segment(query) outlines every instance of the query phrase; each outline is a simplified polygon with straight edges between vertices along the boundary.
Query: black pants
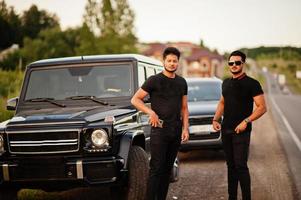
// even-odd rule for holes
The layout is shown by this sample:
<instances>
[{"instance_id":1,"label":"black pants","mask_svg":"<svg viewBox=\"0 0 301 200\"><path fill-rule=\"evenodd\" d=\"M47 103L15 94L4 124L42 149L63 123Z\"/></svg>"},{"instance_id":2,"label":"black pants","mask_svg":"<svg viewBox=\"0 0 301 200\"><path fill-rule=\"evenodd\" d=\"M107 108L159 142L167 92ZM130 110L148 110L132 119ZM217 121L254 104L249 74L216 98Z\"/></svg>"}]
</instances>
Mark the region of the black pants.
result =
<instances>
[{"instance_id":1,"label":"black pants","mask_svg":"<svg viewBox=\"0 0 301 200\"><path fill-rule=\"evenodd\" d=\"M249 151L250 137L250 132L245 132L238 134L231 132L227 131L223 131L222 136L223 148L225 153L228 171L228 188L229 200L236 200L237 196L238 182L240 183L242 194L242 200L251 200L251 183L249 171L247 164Z\"/></svg>"},{"instance_id":2,"label":"black pants","mask_svg":"<svg viewBox=\"0 0 301 200\"><path fill-rule=\"evenodd\" d=\"M168 192L168 187L169 187L171 171L181 142L181 136L182 128L180 124L175 126L171 126L160 128L152 128L151 132L150 141L150 145L151 155L149 177L148 181L147 194L147 200L165 200Z\"/></svg>"}]
</instances>

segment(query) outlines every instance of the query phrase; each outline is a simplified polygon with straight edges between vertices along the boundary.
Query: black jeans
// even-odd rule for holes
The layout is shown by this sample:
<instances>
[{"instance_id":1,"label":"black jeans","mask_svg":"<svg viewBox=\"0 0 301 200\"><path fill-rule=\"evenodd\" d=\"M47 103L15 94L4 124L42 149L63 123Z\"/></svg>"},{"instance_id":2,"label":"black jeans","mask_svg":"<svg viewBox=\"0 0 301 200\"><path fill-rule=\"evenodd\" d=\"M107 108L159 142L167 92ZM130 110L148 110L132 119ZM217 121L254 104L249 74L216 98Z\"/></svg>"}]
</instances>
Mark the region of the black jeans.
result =
<instances>
[{"instance_id":1,"label":"black jeans","mask_svg":"<svg viewBox=\"0 0 301 200\"><path fill-rule=\"evenodd\" d=\"M151 155L149 176L147 190L147 200L165 200L168 192L168 187L169 187L171 171L181 142L181 137L182 127L180 124L175 126L169 126L161 128L152 128L150 138L150 145Z\"/></svg>"},{"instance_id":2,"label":"black jeans","mask_svg":"<svg viewBox=\"0 0 301 200\"><path fill-rule=\"evenodd\" d=\"M242 200L251 200L251 183L249 171L247 163L248 159L250 139L250 132L245 132L237 134L233 131L226 131L222 131L222 136L223 148L225 153L228 171L228 188L229 200L237 200L237 195L238 183L239 181L242 193Z\"/></svg>"}]
</instances>

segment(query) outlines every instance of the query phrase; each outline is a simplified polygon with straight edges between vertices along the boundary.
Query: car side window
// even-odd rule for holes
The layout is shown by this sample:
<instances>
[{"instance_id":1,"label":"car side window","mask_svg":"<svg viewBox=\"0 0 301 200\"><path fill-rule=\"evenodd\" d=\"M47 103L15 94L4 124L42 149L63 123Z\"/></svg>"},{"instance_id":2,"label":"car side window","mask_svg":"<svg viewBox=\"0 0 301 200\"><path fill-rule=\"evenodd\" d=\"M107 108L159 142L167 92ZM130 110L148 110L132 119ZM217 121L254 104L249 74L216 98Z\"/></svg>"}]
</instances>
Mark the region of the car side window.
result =
<instances>
[{"instance_id":1,"label":"car side window","mask_svg":"<svg viewBox=\"0 0 301 200\"><path fill-rule=\"evenodd\" d=\"M145 74L145 67L143 65L139 65L138 68L138 86L141 87L143 83L144 83L146 79Z\"/></svg>"},{"instance_id":2,"label":"car side window","mask_svg":"<svg viewBox=\"0 0 301 200\"><path fill-rule=\"evenodd\" d=\"M164 70L156 68L154 69L156 74L160 73Z\"/></svg>"},{"instance_id":3,"label":"car side window","mask_svg":"<svg viewBox=\"0 0 301 200\"><path fill-rule=\"evenodd\" d=\"M156 74L154 68L153 68L149 66L147 66L146 69L146 75L148 79L150 76L151 76Z\"/></svg>"}]
</instances>

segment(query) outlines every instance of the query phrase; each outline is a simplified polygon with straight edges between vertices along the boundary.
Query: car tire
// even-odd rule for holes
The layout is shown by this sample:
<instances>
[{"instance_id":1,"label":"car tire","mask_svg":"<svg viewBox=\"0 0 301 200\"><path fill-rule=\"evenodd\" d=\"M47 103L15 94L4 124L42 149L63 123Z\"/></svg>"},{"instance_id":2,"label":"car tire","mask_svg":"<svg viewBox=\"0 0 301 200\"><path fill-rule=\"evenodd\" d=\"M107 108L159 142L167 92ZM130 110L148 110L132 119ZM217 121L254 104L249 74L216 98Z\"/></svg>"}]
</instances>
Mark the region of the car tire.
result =
<instances>
[{"instance_id":1,"label":"car tire","mask_svg":"<svg viewBox=\"0 0 301 200\"><path fill-rule=\"evenodd\" d=\"M170 181L171 183L176 182L179 180L179 160L177 156L176 158L171 172Z\"/></svg>"},{"instance_id":2,"label":"car tire","mask_svg":"<svg viewBox=\"0 0 301 200\"><path fill-rule=\"evenodd\" d=\"M14 188L0 188L0 199L3 200L17 200L17 197L18 189Z\"/></svg>"},{"instance_id":3,"label":"car tire","mask_svg":"<svg viewBox=\"0 0 301 200\"><path fill-rule=\"evenodd\" d=\"M130 150L129 157L128 165L129 173L128 179L127 198L129 200L141 200L145 199L146 195L147 184L149 169L149 161L148 156L144 149L138 146L132 146Z\"/></svg>"}]
</instances>

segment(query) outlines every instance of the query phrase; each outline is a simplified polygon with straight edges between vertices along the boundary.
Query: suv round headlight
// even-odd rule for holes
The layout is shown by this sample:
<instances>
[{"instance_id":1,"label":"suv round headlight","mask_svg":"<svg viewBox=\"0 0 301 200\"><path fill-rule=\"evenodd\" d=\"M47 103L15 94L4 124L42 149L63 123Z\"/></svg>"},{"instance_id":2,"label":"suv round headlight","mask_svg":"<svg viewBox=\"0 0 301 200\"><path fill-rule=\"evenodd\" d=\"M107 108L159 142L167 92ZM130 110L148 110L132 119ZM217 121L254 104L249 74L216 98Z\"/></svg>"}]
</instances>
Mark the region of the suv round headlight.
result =
<instances>
[{"instance_id":1,"label":"suv round headlight","mask_svg":"<svg viewBox=\"0 0 301 200\"><path fill-rule=\"evenodd\" d=\"M92 134L91 135L91 140L94 146L98 147L99 148L103 146L107 146L108 144L108 136L105 130L101 129L97 129L99 130L94 130Z\"/></svg>"}]
</instances>

